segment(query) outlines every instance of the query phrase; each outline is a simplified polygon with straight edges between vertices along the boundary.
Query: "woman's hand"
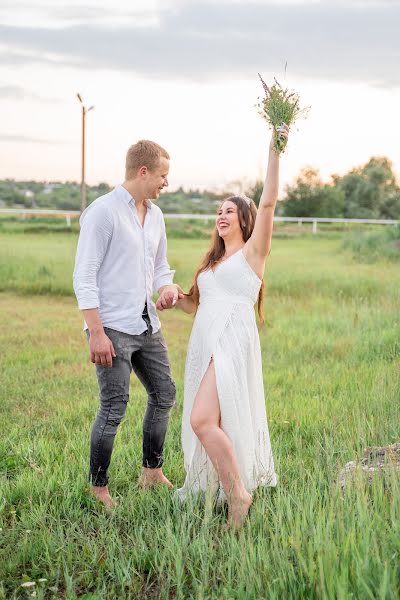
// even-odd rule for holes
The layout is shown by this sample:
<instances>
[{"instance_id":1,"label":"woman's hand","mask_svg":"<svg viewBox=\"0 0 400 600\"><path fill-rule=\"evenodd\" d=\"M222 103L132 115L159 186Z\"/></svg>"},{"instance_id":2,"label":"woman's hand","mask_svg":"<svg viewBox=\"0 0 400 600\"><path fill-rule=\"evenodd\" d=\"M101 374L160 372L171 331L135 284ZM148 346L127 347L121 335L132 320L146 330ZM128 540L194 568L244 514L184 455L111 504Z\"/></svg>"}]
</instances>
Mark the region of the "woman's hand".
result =
<instances>
[{"instance_id":1,"label":"woman's hand","mask_svg":"<svg viewBox=\"0 0 400 600\"><path fill-rule=\"evenodd\" d=\"M272 150L277 154L279 155L274 149L275 142L277 137L281 137L286 139L286 143L287 143L289 132L289 128L287 124L283 122L282 123L282 124L274 130L273 130L270 143L270 150Z\"/></svg>"}]
</instances>

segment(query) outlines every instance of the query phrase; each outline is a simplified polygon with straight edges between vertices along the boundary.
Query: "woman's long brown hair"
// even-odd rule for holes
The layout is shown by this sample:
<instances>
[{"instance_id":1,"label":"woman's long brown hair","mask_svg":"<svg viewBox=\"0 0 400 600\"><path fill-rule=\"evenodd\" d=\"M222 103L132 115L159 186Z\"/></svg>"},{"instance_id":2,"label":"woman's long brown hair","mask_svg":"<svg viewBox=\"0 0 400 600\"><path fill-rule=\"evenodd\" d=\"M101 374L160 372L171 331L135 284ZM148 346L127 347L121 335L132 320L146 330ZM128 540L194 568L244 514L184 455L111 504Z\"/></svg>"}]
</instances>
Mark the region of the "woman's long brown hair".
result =
<instances>
[{"instance_id":1,"label":"woman's long brown hair","mask_svg":"<svg viewBox=\"0 0 400 600\"><path fill-rule=\"evenodd\" d=\"M200 265L195 275L193 284L187 295L193 298L197 308L199 304L200 298L199 290L197 280L200 273L209 269L213 269L219 262L225 254L225 244L223 239L219 234L216 226L212 235L211 246ZM238 218L244 242L247 242L253 231L257 213L257 208L255 204L252 200L246 199L240 196L232 196L225 199L222 204L228 200L237 206ZM265 284L263 279L258 297L257 306L257 310L261 326L264 322L263 308L265 289Z\"/></svg>"}]
</instances>

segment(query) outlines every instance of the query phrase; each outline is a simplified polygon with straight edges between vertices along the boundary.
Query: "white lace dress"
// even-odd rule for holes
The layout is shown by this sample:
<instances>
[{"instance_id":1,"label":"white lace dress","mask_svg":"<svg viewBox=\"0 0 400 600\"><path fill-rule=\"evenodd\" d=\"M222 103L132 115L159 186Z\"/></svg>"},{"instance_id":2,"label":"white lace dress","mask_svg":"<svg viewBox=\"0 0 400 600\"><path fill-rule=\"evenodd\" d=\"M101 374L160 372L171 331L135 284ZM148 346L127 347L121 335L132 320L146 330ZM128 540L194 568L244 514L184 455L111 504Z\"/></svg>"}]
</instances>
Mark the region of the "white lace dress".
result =
<instances>
[{"instance_id":1,"label":"white lace dress","mask_svg":"<svg viewBox=\"0 0 400 600\"><path fill-rule=\"evenodd\" d=\"M219 488L219 501L225 497L216 472L205 450L190 426L191 410L202 379L212 358L214 362L221 417L221 427L232 441L245 487L250 492L260 485L275 486L277 482L270 442L265 404L260 344L254 309L261 282L240 250L216 267L215 271L209 270L201 273L198 278L200 301L189 343L185 369L182 438L186 476L183 487L176 491L178 496L183 501L187 495L209 490L215 493Z\"/></svg>"}]
</instances>

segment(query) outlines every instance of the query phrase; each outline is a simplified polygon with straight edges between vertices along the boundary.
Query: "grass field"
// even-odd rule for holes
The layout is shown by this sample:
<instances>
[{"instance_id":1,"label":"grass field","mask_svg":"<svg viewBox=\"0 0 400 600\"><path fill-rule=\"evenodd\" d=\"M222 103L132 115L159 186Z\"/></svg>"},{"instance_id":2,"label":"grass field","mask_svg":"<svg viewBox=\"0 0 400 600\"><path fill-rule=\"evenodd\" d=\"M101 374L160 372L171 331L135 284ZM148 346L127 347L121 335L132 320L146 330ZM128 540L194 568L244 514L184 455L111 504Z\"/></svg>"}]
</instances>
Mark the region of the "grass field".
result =
<instances>
[{"instance_id":1,"label":"grass field","mask_svg":"<svg viewBox=\"0 0 400 600\"><path fill-rule=\"evenodd\" d=\"M248 522L238 536L222 530L226 515L200 499L181 508L166 490L143 492L136 487L141 461L141 428L146 399L139 383L133 380L127 415L117 436L110 475L112 489L120 505L111 515L95 504L87 492L88 433L97 408L97 386L70 283L77 235L65 233L39 234L4 233L0 235L0 334L2 347L0 421L0 599L21 598L59 598L95 600L155 598L247 600L326 599L394 599L400 596L400 478L378 476L370 486L357 479L342 498L335 481L341 466L360 456L364 447L400 442L399 363L400 346L399 265L387 262L359 264L343 251L341 239L310 236L275 240L267 271L266 325L261 334L266 395L272 445L280 481L277 489L257 491ZM179 408L172 413L166 446L165 472L177 486L182 483L184 474L180 442L180 418L183 394L184 358L192 317L172 311L161 314L177 388ZM188 288L196 264L208 243L203 240L171 239L168 254L178 282ZM35 582L35 587L20 587L25 582Z\"/></svg>"}]
</instances>

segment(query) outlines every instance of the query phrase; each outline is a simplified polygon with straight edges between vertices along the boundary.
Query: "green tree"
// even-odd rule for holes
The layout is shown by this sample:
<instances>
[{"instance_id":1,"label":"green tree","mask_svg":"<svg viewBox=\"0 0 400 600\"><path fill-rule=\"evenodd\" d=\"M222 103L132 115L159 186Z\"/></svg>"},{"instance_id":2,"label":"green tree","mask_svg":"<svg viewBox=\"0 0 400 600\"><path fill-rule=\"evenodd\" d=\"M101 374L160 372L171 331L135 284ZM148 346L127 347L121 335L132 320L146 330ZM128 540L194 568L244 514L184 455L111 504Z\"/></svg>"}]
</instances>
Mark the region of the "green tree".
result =
<instances>
[{"instance_id":1,"label":"green tree","mask_svg":"<svg viewBox=\"0 0 400 600\"><path fill-rule=\"evenodd\" d=\"M342 177L335 177L336 187L344 193L344 215L348 218L400 218L400 190L396 182L396 178L390 161L385 157L372 157L364 166L353 169L347 174Z\"/></svg>"},{"instance_id":2,"label":"green tree","mask_svg":"<svg viewBox=\"0 0 400 600\"><path fill-rule=\"evenodd\" d=\"M285 190L286 194L283 204L283 213L285 216L302 217L328 217L337 218L343 216L344 204L344 195L342 191L332 184L324 184L320 178L318 170L310 167L306 167L301 172L292 186L287 186Z\"/></svg>"},{"instance_id":3,"label":"green tree","mask_svg":"<svg viewBox=\"0 0 400 600\"><path fill-rule=\"evenodd\" d=\"M260 179L257 179L251 187L247 190L246 191L246 196L247 196L253 200L257 206L258 208L264 184L264 181Z\"/></svg>"}]
</instances>

